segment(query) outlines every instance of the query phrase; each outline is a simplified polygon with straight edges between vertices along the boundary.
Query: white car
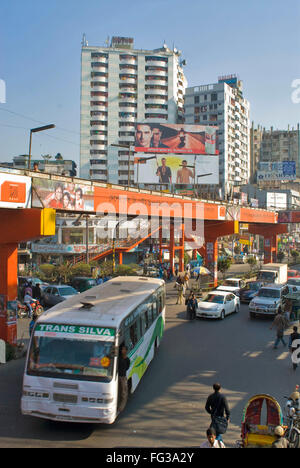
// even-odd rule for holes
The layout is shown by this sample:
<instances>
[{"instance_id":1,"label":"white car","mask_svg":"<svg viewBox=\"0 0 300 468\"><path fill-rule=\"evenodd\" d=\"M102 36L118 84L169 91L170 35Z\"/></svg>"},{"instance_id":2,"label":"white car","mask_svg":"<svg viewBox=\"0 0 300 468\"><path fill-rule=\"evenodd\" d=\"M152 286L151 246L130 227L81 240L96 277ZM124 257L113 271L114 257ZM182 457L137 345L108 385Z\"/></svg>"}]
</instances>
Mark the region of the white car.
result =
<instances>
[{"instance_id":1,"label":"white car","mask_svg":"<svg viewBox=\"0 0 300 468\"><path fill-rule=\"evenodd\" d=\"M231 292L236 295L239 294L240 290L240 289L244 288L246 284L244 280L239 278L229 278L225 280L225 281L222 286L217 287L217 291L224 291Z\"/></svg>"},{"instance_id":2,"label":"white car","mask_svg":"<svg viewBox=\"0 0 300 468\"><path fill-rule=\"evenodd\" d=\"M223 320L226 316L230 314L239 312L240 308L240 300L237 296L232 293L227 292L223 291L216 290L209 293L204 300L198 302L198 308L196 311L196 316L200 318L210 318L219 319Z\"/></svg>"}]
</instances>

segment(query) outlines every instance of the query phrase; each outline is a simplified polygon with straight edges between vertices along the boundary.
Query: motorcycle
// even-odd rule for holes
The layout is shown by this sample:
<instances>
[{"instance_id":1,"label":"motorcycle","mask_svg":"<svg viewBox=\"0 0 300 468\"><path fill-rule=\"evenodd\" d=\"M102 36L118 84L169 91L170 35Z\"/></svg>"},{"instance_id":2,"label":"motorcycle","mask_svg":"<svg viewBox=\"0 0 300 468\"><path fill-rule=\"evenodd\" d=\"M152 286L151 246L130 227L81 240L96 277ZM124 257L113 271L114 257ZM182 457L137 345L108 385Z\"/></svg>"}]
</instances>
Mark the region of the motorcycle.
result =
<instances>
[{"instance_id":1,"label":"motorcycle","mask_svg":"<svg viewBox=\"0 0 300 468\"><path fill-rule=\"evenodd\" d=\"M285 432L285 436L288 440L290 444L290 448L300 448L300 400L299 385L297 385L295 390L289 397L285 397L287 400L285 407L285 419L287 427Z\"/></svg>"},{"instance_id":2,"label":"motorcycle","mask_svg":"<svg viewBox=\"0 0 300 468\"><path fill-rule=\"evenodd\" d=\"M38 299L32 299L31 303L30 303L32 310L32 314L38 316L40 316L44 311L44 309L40 303ZM19 300L18 302L18 318L28 318L30 314L30 310L27 304L22 304Z\"/></svg>"}]
</instances>

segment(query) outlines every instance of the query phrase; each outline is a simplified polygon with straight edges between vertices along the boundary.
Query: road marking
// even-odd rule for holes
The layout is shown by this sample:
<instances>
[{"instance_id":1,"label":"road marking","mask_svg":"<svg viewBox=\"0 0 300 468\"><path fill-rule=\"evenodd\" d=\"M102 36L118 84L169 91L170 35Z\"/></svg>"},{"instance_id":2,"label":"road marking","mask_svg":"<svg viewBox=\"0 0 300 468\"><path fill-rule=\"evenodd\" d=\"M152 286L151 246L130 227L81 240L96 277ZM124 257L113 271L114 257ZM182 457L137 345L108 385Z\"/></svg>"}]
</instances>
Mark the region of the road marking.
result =
<instances>
[{"instance_id":1,"label":"road marking","mask_svg":"<svg viewBox=\"0 0 300 468\"><path fill-rule=\"evenodd\" d=\"M291 353L287 352L283 352L282 354L277 357L277 360L282 360L286 359L289 355Z\"/></svg>"}]
</instances>

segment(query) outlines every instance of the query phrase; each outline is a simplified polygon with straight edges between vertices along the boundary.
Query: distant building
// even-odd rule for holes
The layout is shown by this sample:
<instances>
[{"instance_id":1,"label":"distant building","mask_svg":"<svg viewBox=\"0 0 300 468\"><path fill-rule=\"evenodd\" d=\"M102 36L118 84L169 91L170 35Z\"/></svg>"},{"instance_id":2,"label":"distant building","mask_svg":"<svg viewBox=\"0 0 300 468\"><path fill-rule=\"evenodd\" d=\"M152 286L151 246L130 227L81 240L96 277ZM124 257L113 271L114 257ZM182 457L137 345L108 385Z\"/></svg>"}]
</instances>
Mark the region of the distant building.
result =
<instances>
[{"instance_id":1,"label":"distant building","mask_svg":"<svg viewBox=\"0 0 300 468\"><path fill-rule=\"evenodd\" d=\"M259 124L255 129L254 125L253 121L250 131L250 183L256 183L256 177L258 165L259 161L260 161L261 147L264 130Z\"/></svg>"},{"instance_id":2,"label":"distant building","mask_svg":"<svg viewBox=\"0 0 300 468\"><path fill-rule=\"evenodd\" d=\"M272 126L269 131L259 125L255 129L254 124L252 124L251 133L251 171L252 181L254 181L259 162L273 162L294 161L296 164L296 176L300 178L300 133L299 124L297 124L297 129L288 127L288 130L275 130ZM274 184L271 180L262 182L258 181L261 187L273 186Z\"/></svg>"},{"instance_id":3,"label":"distant building","mask_svg":"<svg viewBox=\"0 0 300 468\"><path fill-rule=\"evenodd\" d=\"M254 206L254 201L256 201L259 208L279 211L281 210L294 209L300 207L300 194L299 190L295 190L287 188L260 189L257 185L246 185L240 187L240 192L247 194L248 200L248 205Z\"/></svg>"},{"instance_id":4,"label":"distant building","mask_svg":"<svg viewBox=\"0 0 300 468\"><path fill-rule=\"evenodd\" d=\"M82 43L81 64L81 133L80 156L80 177L105 182L127 185L134 182L134 158L132 152L130 159L126 146L135 144L135 122L152 123L183 123L184 103L184 93L186 85L186 81L182 67L181 52L174 48L170 49L164 44L161 48L149 50L134 49L133 38L113 37L109 47L88 46L85 37ZM125 145L125 148L113 146L110 145Z\"/></svg>"},{"instance_id":5,"label":"distant building","mask_svg":"<svg viewBox=\"0 0 300 468\"><path fill-rule=\"evenodd\" d=\"M59 154L53 159L44 159L40 160L32 159L30 169L33 170L36 163L38 166L38 171L53 174L65 176L76 177L77 173L76 169L77 165L74 161L70 160L64 160ZM10 167L16 169L28 169L28 155L21 155L13 158L13 161L8 163L1 163L0 166L5 167Z\"/></svg>"},{"instance_id":6,"label":"distant building","mask_svg":"<svg viewBox=\"0 0 300 468\"><path fill-rule=\"evenodd\" d=\"M232 185L239 185L243 183L248 183L250 174L250 121L249 117L250 109L250 105L243 95L243 85L236 75L219 77L218 83L191 87L187 88L185 98L185 124L215 125L219 127L218 137L219 143L219 174L220 186L225 196L230 192Z\"/></svg>"}]
</instances>

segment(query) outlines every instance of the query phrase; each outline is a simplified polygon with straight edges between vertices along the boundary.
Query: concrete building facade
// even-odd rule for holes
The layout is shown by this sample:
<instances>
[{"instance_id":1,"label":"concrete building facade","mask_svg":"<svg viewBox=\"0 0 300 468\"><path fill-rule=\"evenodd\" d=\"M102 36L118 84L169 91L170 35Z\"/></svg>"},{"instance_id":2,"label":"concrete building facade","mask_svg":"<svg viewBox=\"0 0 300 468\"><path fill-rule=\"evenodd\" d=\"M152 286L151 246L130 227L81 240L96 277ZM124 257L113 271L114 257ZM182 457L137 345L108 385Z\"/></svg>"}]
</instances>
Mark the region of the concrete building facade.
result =
<instances>
[{"instance_id":1,"label":"concrete building facade","mask_svg":"<svg viewBox=\"0 0 300 468\"><path fill-rule=\"evenodd\" d=\"M135 122L148 122L177 123L183 122L184 104L184 94L186 86L186 81L182 67L181 52L176 49L171 50L164 44L162 48L151 50L142 50L134 49L133 38L113 37L110 46L103 47L89 46L85 39L82 44L81 65L81 133L80 156L80 177L117 184L133 184L134 172L134 158L127 148L117 147L110 145L133 145L135 138Z\"/></svg>"},{"instance_id":2,"label":"concrete building facade","mask_svg":"<svg viewBox=\"0 0 300 468\"><path fill-rule=\"evenodd\" d=\"M185 120L186 124L217 125L219 129L218 135L220 160L219 163L219 175L220 187L224 195L229 193L233 185L239 185L244 183L248 183L250 175L250 104L243 96L243 85L236 75L232 75L218 78L218 83L187 88L185 99Z\"/></svg>"}]
</instances>

